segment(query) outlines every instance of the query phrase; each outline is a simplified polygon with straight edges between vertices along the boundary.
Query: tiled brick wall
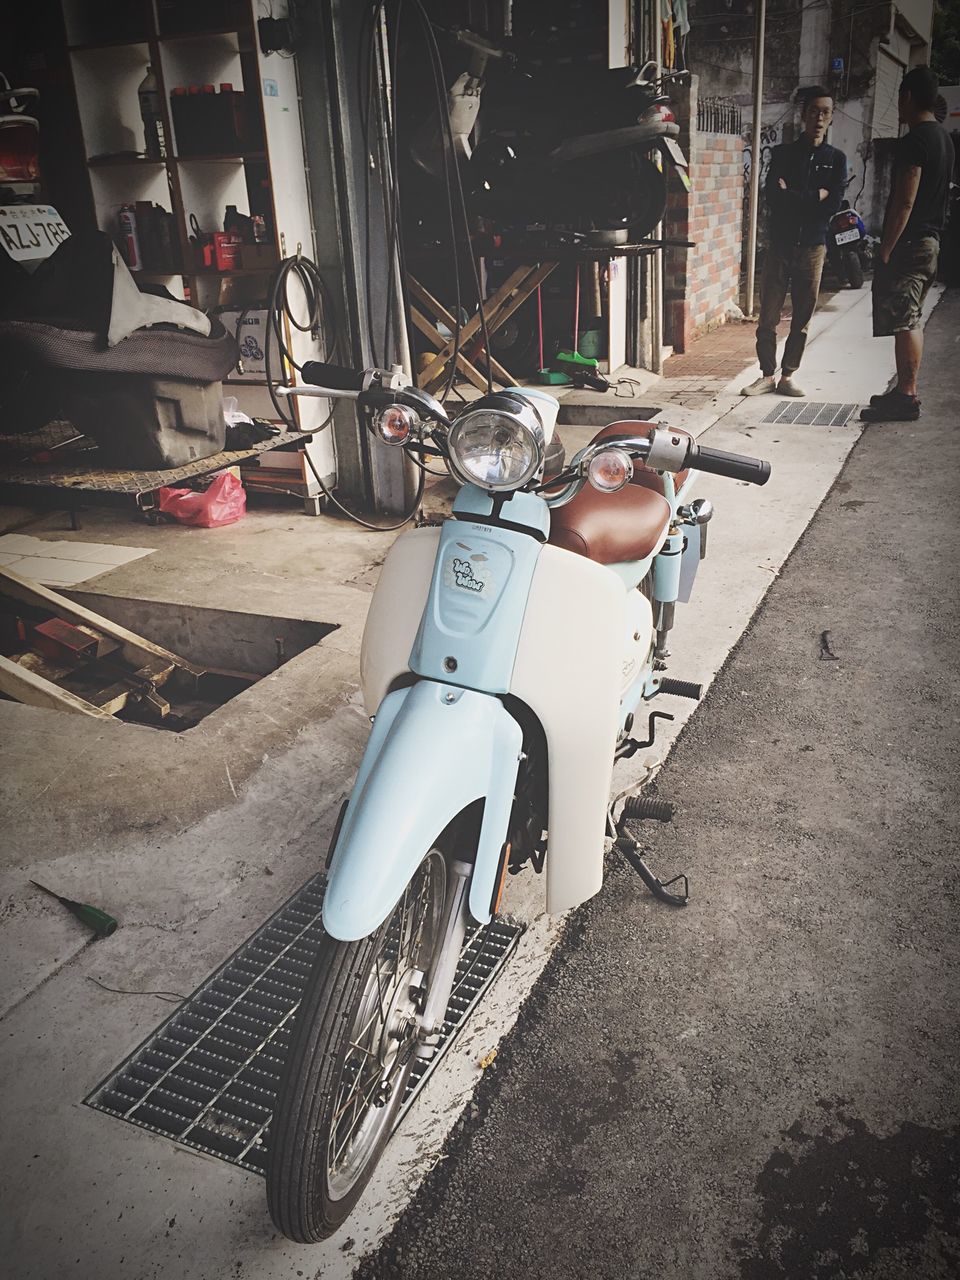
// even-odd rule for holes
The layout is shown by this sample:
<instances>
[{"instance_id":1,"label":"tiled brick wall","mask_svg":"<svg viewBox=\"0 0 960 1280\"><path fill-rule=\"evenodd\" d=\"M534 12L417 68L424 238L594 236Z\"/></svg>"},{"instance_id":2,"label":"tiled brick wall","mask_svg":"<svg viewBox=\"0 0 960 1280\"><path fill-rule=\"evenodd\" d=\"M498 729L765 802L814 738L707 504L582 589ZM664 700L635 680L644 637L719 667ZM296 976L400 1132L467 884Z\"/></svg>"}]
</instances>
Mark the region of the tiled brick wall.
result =
<instances>
[{"instance_id":1,"label":"tiled brick wall","mask_svg":"<svg viewBox=\"0 0 960 1280\"><path fill-rule=\"evenodd\" d=\"M685 192L674 174L669 174L667 214L664 225L666 237L694 240L697 247L688 250L674 249L666 250L664 290L667 340L681 353L694 337L724 322L730 307L738 304L742 246L743 192L743 142L740 136L699 132L682 122L680 141L687 152L692 191ZM692 117L696 120L695 97L691 95Z\"/></svg>"}]
</instances>

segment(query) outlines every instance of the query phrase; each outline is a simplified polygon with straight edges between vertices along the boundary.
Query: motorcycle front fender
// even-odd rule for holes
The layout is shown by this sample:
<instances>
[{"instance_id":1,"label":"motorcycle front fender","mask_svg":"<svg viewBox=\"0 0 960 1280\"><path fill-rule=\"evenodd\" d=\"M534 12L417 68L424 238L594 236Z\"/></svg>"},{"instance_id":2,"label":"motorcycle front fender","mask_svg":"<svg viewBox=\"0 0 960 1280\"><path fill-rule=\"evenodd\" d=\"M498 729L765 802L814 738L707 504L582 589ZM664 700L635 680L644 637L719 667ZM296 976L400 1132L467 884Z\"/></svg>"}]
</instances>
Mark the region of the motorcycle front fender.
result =
<instances>
[{"instance_id":1,"label":"motorcycle front fender","mask_svg":"<svg viewBox=\"0 0 960 1280\"><path fill-rule=\"evenodd\" d=\"M453 818L475 800L485 800L469 900L471 913L481 924L489 920L512 804L522 742L521 727L495 696L425 680L390 693L381 702L332 856L323 909L323 927L334 938L350 942L371 934L386 920L424 856Z\"/></svg>"}]
</instances>

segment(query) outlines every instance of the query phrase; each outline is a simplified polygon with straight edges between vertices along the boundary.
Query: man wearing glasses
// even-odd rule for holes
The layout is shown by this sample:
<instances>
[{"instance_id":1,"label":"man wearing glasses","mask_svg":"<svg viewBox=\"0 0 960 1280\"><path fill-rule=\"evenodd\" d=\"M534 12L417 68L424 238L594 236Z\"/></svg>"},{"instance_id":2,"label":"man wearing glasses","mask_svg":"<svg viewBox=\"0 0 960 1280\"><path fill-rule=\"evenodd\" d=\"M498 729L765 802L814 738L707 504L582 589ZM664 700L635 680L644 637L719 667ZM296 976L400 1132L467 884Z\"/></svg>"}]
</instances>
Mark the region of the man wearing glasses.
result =
<instances>
[{"instance_id":1,"label":"man wearing glasses","mask_svg":"<svg viewBox=\"0 0 960 1280\"><path fill-rule=\"evenodd\" d=\"M826 236L830 217L839 209L847 178L846 156L824 140L833 115L833 100L828 91L818 85L801 91L803 131L797 141L774 147L764 189L769 213L769 239L760 286L760 306L756 346L762 376L742 389L743 396L769 392L799 397L805 394L792 379L802 360L808 327L816 307L826 249ZM788 288L791 296L792 318L783 353L780 376L777 381L777 330Z\"/></svg>"}]
</instances>

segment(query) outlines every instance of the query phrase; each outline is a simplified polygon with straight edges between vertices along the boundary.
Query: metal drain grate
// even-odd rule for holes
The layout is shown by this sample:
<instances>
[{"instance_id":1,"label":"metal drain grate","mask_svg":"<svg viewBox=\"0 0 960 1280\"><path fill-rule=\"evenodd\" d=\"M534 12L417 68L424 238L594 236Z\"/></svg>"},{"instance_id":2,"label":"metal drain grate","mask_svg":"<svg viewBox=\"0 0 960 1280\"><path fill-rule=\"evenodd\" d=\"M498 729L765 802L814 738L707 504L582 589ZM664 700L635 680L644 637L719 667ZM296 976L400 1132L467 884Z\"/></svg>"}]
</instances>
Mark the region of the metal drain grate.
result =
<instances>
[{"instance_id":1,"label":"metal drain grate","mask_svg":"<svg viewBox=\"0 0 960 1280\"><path fill-rule=\"evenodd\" d=\"M856 403L807 402L793 399L782 401L761 420L765 423L773 423L822 426L844 426L857 407Z\"/></svg>"},{"instance_id":2,"label":"metal drain grate","mask_svg":"<svg viewBox=\"0 0 960 1280\"><path fill-rule=\"evenodd\" d=\"M322 879L319 875L306 884L85 1100L89 1106L249 1170L263 1175L269 1141L269 1124L293 1020L321 938ZM496 919L475 930L465 943L437 1052L430 1063L415 1063L397 1123L515 947L523 929Z\"/></svg>"}]
</instances>

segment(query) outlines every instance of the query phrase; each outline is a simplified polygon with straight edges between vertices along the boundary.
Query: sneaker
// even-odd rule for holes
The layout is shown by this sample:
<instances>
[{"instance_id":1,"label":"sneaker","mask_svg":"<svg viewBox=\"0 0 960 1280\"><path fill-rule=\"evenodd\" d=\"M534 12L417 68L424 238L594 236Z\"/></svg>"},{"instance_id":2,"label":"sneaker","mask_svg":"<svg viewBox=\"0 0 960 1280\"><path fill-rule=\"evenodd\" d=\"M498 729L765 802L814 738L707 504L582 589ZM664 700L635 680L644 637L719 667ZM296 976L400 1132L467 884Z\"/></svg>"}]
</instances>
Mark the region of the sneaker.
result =
<instances>
[{"instance_id":1,"label":"sneaker","mask_svg":"<svg viewBox=\"0 0 960 1280\"><path fill-rule=\"evenodd\" d=\"M781 375L780 380L776 387L777 394L798 398L804 398L806 393L792 381L792 375Z\"/></svg>"},{"instance_id":2,"label":"sneaker","mask_svg":"<svg viewBox=\"0 0 960 1280\"><path fill-rule=\"evenodd\" d=\"M744 396L752 396L767 393L773 393L776 389L776 379L774 375L762 375L753 382L742 388L740 394Z\"/></svg>"},{"instance_id":3,"label":"sneaker","mask_svg":"<svg viewBox=\"0 0 960 1280\"><path fill-rule=\"evenodd\" d=\"M913 397L903 396L899 403L892 404L888 402L866 408L861 411L860 420L866 422L916 421L920 416L920 401Z\"/></svg>"},{"instance_id":4,"label":"sneaker","mask_svg":"<svg viewBox=\"0 0 960 1280\"><path fill-rule=\"evenodd\" d=\"M878 408L889 408L914 403L918 404L922 403L916 397L905 394L895 388L885 393L872 395L870 399L870 406Z\"/></svg>"}]
</instances>

